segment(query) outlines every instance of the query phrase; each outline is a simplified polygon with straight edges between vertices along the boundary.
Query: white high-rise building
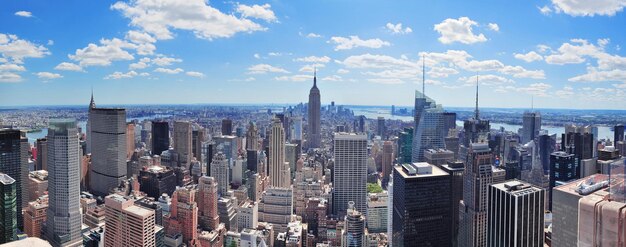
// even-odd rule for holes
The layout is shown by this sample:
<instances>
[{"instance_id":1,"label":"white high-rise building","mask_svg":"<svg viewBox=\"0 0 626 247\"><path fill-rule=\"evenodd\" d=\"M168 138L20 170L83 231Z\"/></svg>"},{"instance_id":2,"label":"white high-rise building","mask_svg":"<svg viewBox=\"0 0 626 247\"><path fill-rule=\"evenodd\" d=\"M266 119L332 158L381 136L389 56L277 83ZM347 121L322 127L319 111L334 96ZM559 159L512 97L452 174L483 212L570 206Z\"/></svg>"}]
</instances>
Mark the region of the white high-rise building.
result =
<instances>
[{"instance_id":1,"label":"white high-rise building","mask_svg":"<svg viewBox=\"0 0 626 247\"><path fill-rule=\"evenodd\" d=\"M218 194L222 196L225 196L229 188L230 181L229 176L230 169L229 168L229 162L226 157L222 152L218 152L214 157L210 167L210 171L211 177L215 178L217 182Z\"/></svg>"},{"instance_id":2,"label":"white high-rise building","mask_svg":"<svg viewBox=\"0 0 626 247\"><path fill-rule=\"evenodd\" d=\"M76 126L76 122L72 120L51 120L49 124L48 134L47 138L48 142L48 190L49 206L47 212L47 220L44 228L46 239L54 246L82 246L82 236L81 232L82 220L80 209L80 190L79 143L78 130Z\"/></svg>"},{"instance_id":3,"label":"white high-rise building","mask_svg":"<svg viewBox=\"0 0 626 247\"><path fill-rule=\"evenodd\" d=\"M334 133L334 184L333 211L339 218L343 218L347 211L348 202L353 201L356 209L360 212L366 212L367 193L366 189L367 175L367 138L365 134L343 133Z\"/></svg>"},{"instance_id":4,"label":"white high-rise building","mask_svg":"<svg viewBox=\"0 0 626 247\"><path fill-rule=\"evenodd\" d=\"M270 165L269 169L271 185L275 187L289 188L291 184L291 173L289 165L285 160L285 134L284 129L281 122L278 118L275 118L272 124L269 149L270 154L269 155L270 159L269 163Z\"/></svg>"},{"instance_id":5,"label":"white high-rise building","mask_svg":"<svg viewBox=\"0 0 626 247\"><path fill-rule=\"evenodd\" d=\"M273 224L275 232L286 232L288 223L294 219L293 210L293 190L289 188L270 187L263 193L261 201L258 208L259 216L258 220L261 222L267 222Z\"/></svg>"},{"instance_id":6,"label":"white high-rise building","mask_svg":"<svg viewBox=\"0 0 626 247\"><path fill-rule=\"evenodd\" d=\"M237 214L237 221L238 229L242 230L247 228L252 229L256 229L258 222L258 204L253 201L247 201L242 204L236 208Z\"/></svg>"},{"instance_id":7,"label":"white high-rise building","mask_svg":"<svg viewBox=\"0 0 626 247\"><path fill-rule=\"evenodd\" d=\"M104 196L108 195L112 190L120 185L126 178L127 173L126 134L127 127L126 120L126 113L125 109L111 108L92 108L89 112L91 152L91 162L89 174L89 185L91 192L97 195Z\"/></svg>"},{"instance_id":8,"label":"white high-rise building","mask_svg":"<svg viewBox=\"0 0 626 247\"><path fill-rule=\"evenodd\" d=\"M293 116L295 117L291 117L292 123L292 132L291 139L294 140L302 140L302 132L303 134L302 127L302 117L298 116Z\"/></svg>"}]
</instances>

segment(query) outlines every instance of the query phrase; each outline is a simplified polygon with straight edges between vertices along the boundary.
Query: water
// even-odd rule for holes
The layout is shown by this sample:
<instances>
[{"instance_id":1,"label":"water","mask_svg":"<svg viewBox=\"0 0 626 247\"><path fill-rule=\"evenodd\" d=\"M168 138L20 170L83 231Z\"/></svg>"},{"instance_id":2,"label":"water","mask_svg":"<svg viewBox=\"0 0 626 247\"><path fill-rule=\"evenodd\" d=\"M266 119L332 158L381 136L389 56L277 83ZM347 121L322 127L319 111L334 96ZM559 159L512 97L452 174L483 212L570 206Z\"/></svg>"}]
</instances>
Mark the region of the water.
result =
<instances>
[{"instance_id":1,"label":"water","mask_svg":"<svg viewBox=\"0 0 626 247\"><path fill-rule=\"evenodd\" d=\"M29 143L35 143L37 139L46 137L48 133L48 129L47 128L43 128L39 131L26 133L26 137L28 138ZM137 120L137 121L141 122L145 120L150 120L158 118L165 118L170 116L172 115L149 115L151 116L137 117L127 118L127 121ZM79 128L81 128L82 132L85 133L86 131L86 121L79 121L77 124Z\"/></svg>"}]
</instances>

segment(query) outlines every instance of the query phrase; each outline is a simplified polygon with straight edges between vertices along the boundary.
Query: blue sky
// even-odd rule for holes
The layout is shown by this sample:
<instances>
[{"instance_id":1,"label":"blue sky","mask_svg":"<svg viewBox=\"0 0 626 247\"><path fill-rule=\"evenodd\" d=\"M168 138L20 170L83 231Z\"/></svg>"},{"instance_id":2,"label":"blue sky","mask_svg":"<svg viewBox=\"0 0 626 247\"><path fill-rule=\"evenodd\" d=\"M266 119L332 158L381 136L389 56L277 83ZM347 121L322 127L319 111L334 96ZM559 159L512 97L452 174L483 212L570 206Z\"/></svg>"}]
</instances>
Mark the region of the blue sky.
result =
<instances>
[{"instance_id":1,"label":"blue sky","mask_svg":"<svg viewBox=\"0 0 626 247\"><path fill-rule=\"evenodd\" d=\"M481 107L530 107L532 97L536 108L583 108L626 109L625 0L581 1L568 0L516 1L278 1L233 2L190 0L90 1L1 1L0 6L0 105L36 105L87 104L92 86L99 104L192 103L295 103L305 101L312 82L312 68L317 68L323 103L374 105L411 105L414 89L421 89L422 63L426 65L426 93L445 106L473 106L476 75L481 85Z\"/></svg>"}]
</instances>

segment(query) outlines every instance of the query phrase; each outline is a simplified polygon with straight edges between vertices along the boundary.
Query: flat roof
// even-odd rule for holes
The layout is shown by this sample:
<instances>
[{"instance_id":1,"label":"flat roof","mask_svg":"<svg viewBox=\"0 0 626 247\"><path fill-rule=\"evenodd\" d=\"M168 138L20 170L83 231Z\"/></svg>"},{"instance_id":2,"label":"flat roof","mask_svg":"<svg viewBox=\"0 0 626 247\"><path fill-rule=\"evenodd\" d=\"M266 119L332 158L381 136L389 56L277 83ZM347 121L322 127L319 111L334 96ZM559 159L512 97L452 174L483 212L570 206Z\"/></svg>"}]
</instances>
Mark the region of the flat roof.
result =
<instances>
[{"instance_id":1,"label":"flat roof","mask_svg":"<svg viewBox=\"0 0 626 247\"><path fill-rule=\"evenodd\" d=\"M425 174L421 174L417 173L414 175L410 175L406 172L405 171L402 165L394 166L394 170L395 169L405 178L415 178L430 177L441 176L445 176L449 175L447 172L436 166L425 162L418 162L411 165L415 165L422 166L426 165L430 166L432 169L431 173Z\"/></svg>"}]
</instances>

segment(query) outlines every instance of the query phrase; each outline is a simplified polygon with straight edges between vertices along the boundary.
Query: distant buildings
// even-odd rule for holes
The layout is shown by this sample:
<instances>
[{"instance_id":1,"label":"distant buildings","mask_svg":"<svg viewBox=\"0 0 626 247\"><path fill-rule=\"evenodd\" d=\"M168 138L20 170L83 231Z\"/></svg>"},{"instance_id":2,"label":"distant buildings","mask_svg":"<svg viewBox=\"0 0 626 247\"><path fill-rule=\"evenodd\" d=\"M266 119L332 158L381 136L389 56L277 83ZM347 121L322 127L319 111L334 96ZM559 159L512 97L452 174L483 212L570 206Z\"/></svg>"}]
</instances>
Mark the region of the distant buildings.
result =
<instances>
[{"instance_id":1,"label":"distant buildings","mask_svg":"<svg viewBox=\"0 0 626 247\"><path fill-rule=\"evenodd\" d=\"M366 212L367 192L366 194L367 163L366 165L368 155L367 148L367 138L364 134L344 133L334 133L334 178L333 210L334 214L341 218L345 215L349 201L354 202L355 208L360 212Z\"/></svg>"},{"instance_id":2,"label":"distant buildings","mask_svg":"<svg viewBox=\"0 0 626 247\"><path fill-rule=\"evenodd\" d=\"M418 243L428 246L452 246L452 229L451 191L450 174L431 164L425 163L410 163L394 167L393 184L393 246L399 247L404 246L413 246Z\"/></svg>"},{"instance_id":3,"label":"distant buildings","mask_svg":"<svg viewBox=\"0 0 626 247\"><path fill-rule=\"evenodd\" d=\"M545 192L543 189L515 180L511 180L506 182L491 185L489 189L488 226L487 236L488 238L487 246L508 246L515 247L519 246L544 247L544 214Z\"/></svg>"},{"instance_id":4,"label":"distant buildings","mask_svg":"<svg viewBox=\"0 0 626 247\"><path fill-rule=\"evenodd\" d=\"M46 239L54 246L82 246L82 240L81 228L82 220L80 210L80 194L79 145L78 132L75 121L71 120L53 120L49 122L48 137L48 179L49 183L48 190L49 205L46 213L47 217L45 225L45 230ZM125 157L125 150L121 150ZM98 142L93 145L99 146ZM126 139L122 139L124 143Z\"/></svg>"}]
</instances>

